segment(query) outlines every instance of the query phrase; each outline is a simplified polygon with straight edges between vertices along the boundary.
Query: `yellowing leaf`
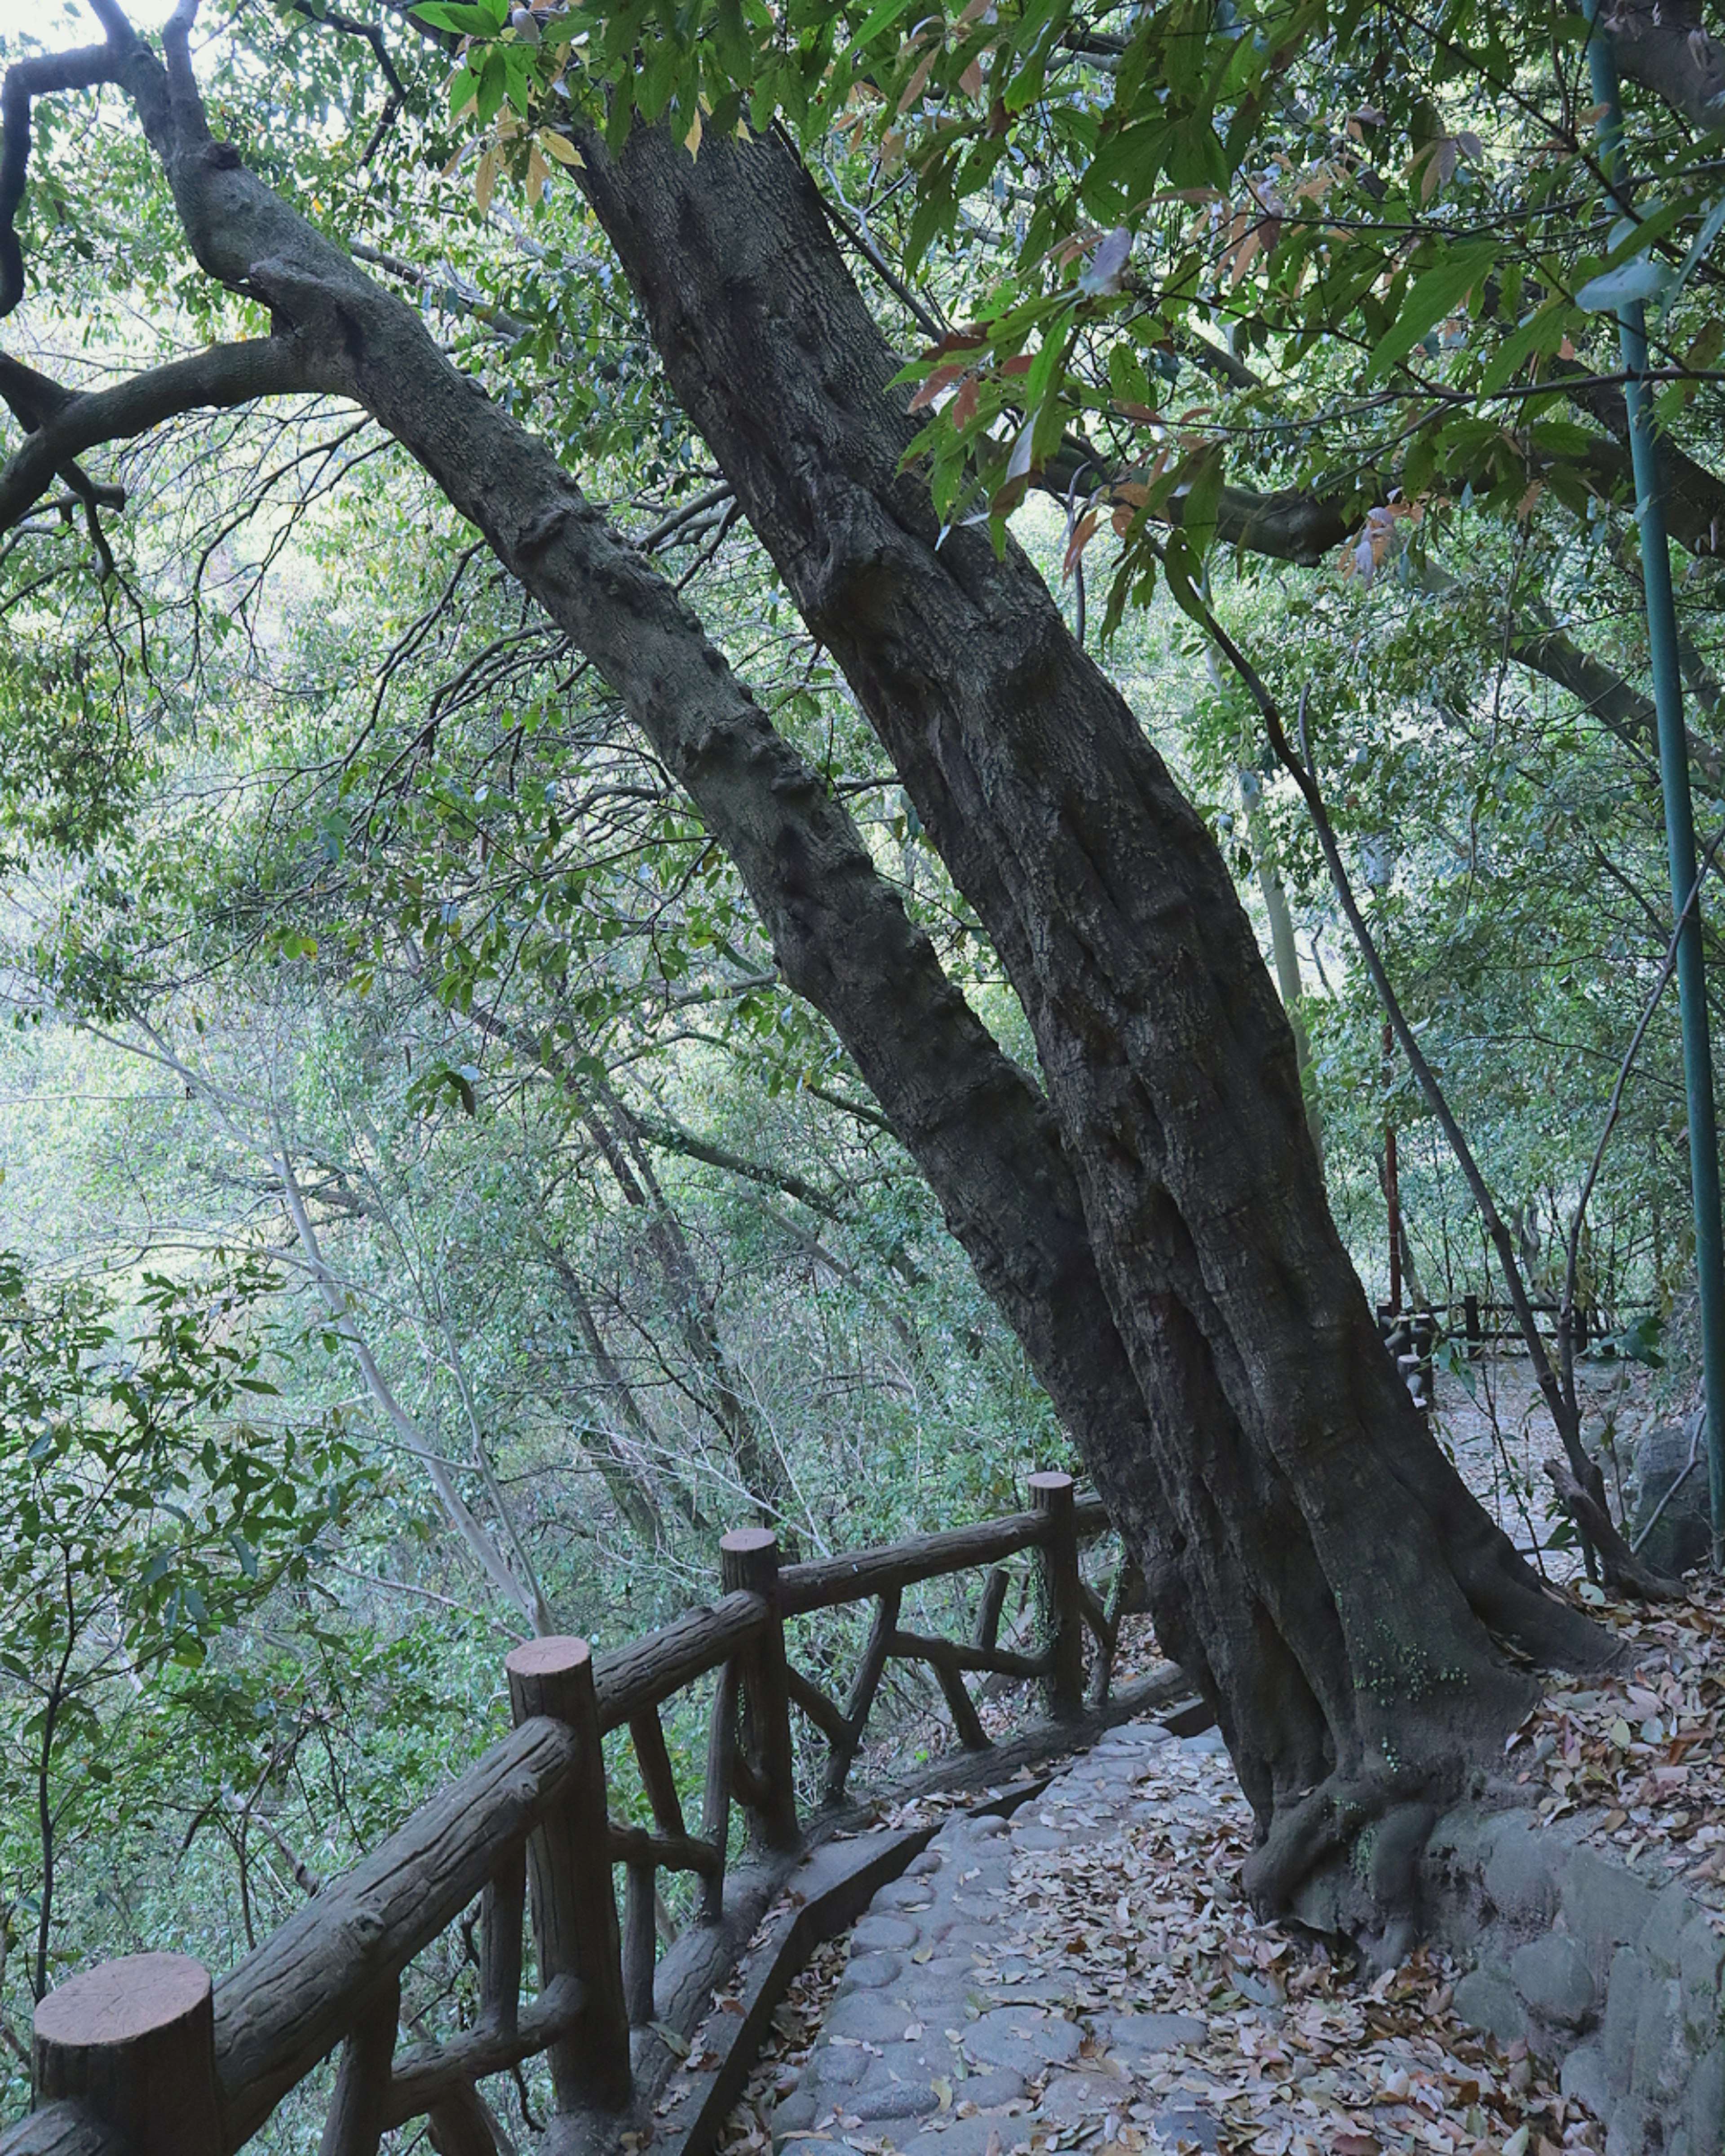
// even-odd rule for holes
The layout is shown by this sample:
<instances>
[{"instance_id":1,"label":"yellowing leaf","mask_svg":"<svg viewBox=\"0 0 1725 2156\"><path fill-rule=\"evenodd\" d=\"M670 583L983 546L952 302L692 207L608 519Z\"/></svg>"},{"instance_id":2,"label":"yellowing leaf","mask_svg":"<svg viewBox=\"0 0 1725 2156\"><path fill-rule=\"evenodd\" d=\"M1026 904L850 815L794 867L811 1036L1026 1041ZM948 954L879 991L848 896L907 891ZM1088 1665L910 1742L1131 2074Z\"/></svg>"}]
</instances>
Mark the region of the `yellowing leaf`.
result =
<instances>
[{"instance_id":1,"label":"yellowing leaf","mask_svg":"<svg viewBox=\"0 0 1725 2156\"><path fill-rule=\"evenodd\" d=\"M487 211L494 192L498 169L498 157L495 149L488 149L480 158L475 177L475 199L479 208L482 213Z\"/></svg>"},{"instance_id":2,"label":"yellowing leaf","mask_svg":"<svg viewBox=\"0 0 1725 2156\"><path fill-rule=\"evenodd\" d=\"M549 175L548 167L536 145L530 149L526 179L526 192L529 203L536 205L542 197Z\"/></svg>"},{"instance_id":3,"label":"yellowing leaf","mask_svg":"<svg viewBox=\"0 0 1725 2156\"><path fill-rule=\"evenodd\" d=\"M1071 576L1081 557L1085 547L1098 526L1101 511L1093 508L1081 519L1075 528L1065 553L1063 574L1066 578ZM1127 1906L1125 1897L1122 1897L1119 1907L1122 1912L1125 1912ZM1117 1919L1123 1926L1127 1920L1124 1913L1120 1913Z\"/></svg>"},{"instance_id":4,"label":"yellowing leaf","mask_svg":"<svg viewBox=\"0 0 1725 2156\"><path fill-rule=\"evenodd\" d=\"M697 105L688 131L684 138L684 145L693 160L697 155L702 137L703 121L701 112Z\"/></svg>"},{"instance_id":5,"label":"yellowing leaf","mask_svg":"<svg viewBox=\"0 0 1725 2156\"><path fill-rule=\"evenodd\" d=\"M574 145L561 134L550 131L542 131L538 136L538 142L542 150L562 164L574 169L584 168L584 159Z\"/></svg>"},{"instance_id":6,"label":"yellowing leaf","mask_svg":"<svg viewBox=\"0 0 1725 2156\"><path fill-rule=\"evenodd\" d=\"M902 116L921 97L940 50L939 44L935 44L924 56L913 72L901 97L896 108L897 116Z\"/></svg>"}]
</instances>

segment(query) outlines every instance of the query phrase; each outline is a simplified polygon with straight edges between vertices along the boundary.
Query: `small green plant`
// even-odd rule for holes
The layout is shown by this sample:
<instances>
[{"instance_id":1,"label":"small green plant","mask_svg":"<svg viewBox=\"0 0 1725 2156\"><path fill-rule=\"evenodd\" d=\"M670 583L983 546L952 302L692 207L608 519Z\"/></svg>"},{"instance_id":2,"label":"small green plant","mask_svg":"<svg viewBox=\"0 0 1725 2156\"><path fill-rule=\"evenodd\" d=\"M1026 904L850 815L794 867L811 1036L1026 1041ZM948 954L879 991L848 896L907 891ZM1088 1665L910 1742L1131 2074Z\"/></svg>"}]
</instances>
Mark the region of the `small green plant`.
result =
<instances>
[{"instance_id":1,"label":"small green plant","mask_svg":"<svg viewBox=\"0 0 1725 2156\"><path fill-rule=\"evenodd\" d=\"M12 1830L0 1842L10 1904L34 1922L28 1981L37 1999L48 1989L57 1869L69 1835L89 1817L112 1830L130 1799L111 1763L115 1726L122 1717L159 1718L167 1706L165 1677L202 1664L212 1639L280 1586L306 1581L324 1532L346 1514L363 1479L357 1453L334 1424L308 1431L260 1428L244 1410L276 1389L265 1377L254 1306L279 1286L271 1271L249 1259L194 1284L146 1276L136 1337L121 1341L108 1296L88 1282L39 1285L16 1253L0 1254L0 1813Z\"/></svg>"}]
</instances>

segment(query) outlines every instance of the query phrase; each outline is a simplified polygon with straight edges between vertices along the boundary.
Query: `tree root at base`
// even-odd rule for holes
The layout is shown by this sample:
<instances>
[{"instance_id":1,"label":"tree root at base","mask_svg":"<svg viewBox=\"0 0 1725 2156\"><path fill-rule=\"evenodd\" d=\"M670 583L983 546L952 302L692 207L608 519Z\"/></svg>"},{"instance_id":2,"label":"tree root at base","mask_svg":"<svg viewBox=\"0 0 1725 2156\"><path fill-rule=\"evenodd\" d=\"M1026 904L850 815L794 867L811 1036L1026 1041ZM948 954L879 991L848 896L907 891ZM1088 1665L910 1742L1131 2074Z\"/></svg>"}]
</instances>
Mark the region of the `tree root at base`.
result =
<instances>
[{"instance_id":1,"label":"tree root at base","mask_svg":"<svg viewBox=\"0 0 1725 2156\"><path fill-rule=\"evenodd\" d=\"M1603 1483L1599 1493L1587 1489L1563 1460L1553 1458L1543 1462L1544 1471L1577 1529L1592 1544L1599 1558L1604 1587L1611 1593L1656 1603L1684 1599L1682 1583L1659 1573L1640 1560L1611 1520L1603 1499Z\"/></svg>"}]
</instances>

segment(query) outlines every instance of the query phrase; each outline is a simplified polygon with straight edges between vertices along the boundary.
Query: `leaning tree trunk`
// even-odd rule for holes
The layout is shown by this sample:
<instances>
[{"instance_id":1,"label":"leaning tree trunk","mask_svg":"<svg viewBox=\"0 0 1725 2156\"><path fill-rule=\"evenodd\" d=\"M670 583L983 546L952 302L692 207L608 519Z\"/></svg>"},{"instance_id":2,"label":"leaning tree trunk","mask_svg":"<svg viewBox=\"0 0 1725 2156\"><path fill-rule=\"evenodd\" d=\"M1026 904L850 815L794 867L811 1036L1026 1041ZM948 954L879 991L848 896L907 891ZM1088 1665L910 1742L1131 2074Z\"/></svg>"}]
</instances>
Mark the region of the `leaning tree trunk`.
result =
<instances>
[{"instance_id":1,"label":"leaning tree trunk","mask_svg":"<svg viewBox=\"0 0 1725 2156\"><path fill-rule=\"evenodd\" d=\"M546 449L455 372L418 320L209 136L179 18L166 33L169 66L110 31L112 64L167 171L186 234L205 271L269 305L270 335L66 405L0 473L0 519L22 514L65 457L198 403L309 388L352 397L416 458L611 685L733 856L790 980L831 1017L1068 1420L1153 1584L1158 1629L1210 1690L1265 1834L1253 1880L1274 1903L1368 1820L1398 1805L1414 1822L1529 1693L1496 1654L1492 1630L1550 1660L1597 1660L1601 1636L1541 1590L1429 1443L1378 1346L1305 1141L1289 1036L1221 862L1113 690L1066 637L1046 592L1015 552L1003 565L965 537L937 553L926 498L896 473L906 426L882 392L892 363L830 248L802 175L773 153L710 152L697 167L646 136L620 175L593 157L594 187L642 288L680 392L714 442L807 613L844 660L956 875L988 921L1035 1027L1059 1129L1030 1079L1002 1056L876 872L850 819L761 711L668 584L621 542Z\"/></svg>"},{"instance_id":2,"label":"leaning tree trunk","mask_svg":"<svg viewBox=\"0 0 1725 2156\"><path fill-rule=\"evenodd\" d=\"M711 144L693 161L661 130L639 130L616 162L587 136L583 185L639 293L675 389L709 442L813 632L837 657L942 857L993 939L1030 1020L1105 1291L1148 1413L1150 1453L1095 1428L1082 1434L1089 1463L1111 1508L1136 1523L1153 1490L1238 1768L1266 1831L1250 1876L1265 1901L1279 1902L1368 1817L1442 1793L1497 1745L1531 1695L1497 1651L1495 1632L1547 1657L1597 1655L1599 1638L1551 1600L1463 1486L1421 1424L1388 1358L1331 1216L1302 1109L1291 1038L1220 854L1113 686L1072 639L1043 582L1014 546L999 561L979 531L938 531L923 478L900 467L916 426L887 384L898 367L843 264L807 174L776 144Z\"/></svg>"}]
</instances>

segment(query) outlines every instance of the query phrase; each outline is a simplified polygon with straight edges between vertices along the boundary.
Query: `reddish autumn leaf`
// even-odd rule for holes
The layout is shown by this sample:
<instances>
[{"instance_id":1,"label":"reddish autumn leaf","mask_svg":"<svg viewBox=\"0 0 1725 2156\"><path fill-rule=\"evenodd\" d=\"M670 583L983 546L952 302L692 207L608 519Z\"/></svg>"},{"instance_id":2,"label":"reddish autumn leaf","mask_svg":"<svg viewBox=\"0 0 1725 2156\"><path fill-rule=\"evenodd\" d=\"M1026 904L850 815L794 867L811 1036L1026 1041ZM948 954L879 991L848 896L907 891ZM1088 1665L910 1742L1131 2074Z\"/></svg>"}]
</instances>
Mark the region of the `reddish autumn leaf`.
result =
<instances>
[{"instance_id":1,"label":"reddish autumn leaf","mask_svg":"<svg viewBox=\"0 0 1725 2156\"><path fill-rule=\"evenodd\" d=\"M952 364L937 368L918 388L911 401L909 410L915 411L925 408L967 371L962 364Z\"/></svg>"},{"instance_id":2,"label":"reddish autumn leaf","mask_svg":"<svg viewBox=\"0 0 1725 2156\"><path fill-rule=\"evenodd\" d=\"M1066 549L1062 575L1070 578L1081 557L1084 550L1098 526L1101 514L1098 510L1091 509L1079 521L1073 531Z\"/></svg>"}]
</instances>

